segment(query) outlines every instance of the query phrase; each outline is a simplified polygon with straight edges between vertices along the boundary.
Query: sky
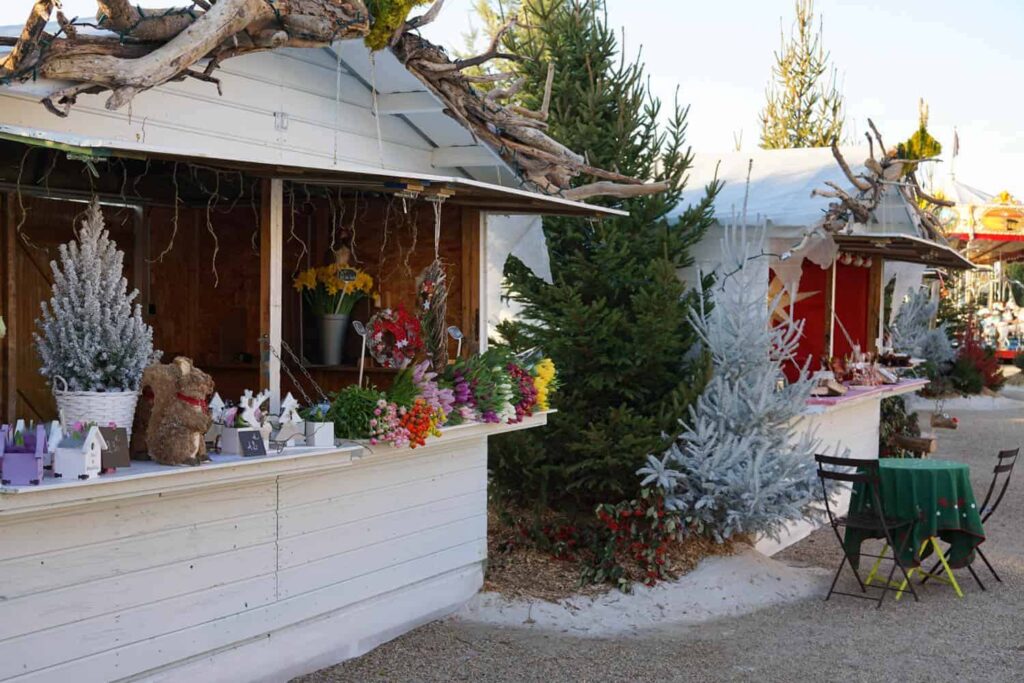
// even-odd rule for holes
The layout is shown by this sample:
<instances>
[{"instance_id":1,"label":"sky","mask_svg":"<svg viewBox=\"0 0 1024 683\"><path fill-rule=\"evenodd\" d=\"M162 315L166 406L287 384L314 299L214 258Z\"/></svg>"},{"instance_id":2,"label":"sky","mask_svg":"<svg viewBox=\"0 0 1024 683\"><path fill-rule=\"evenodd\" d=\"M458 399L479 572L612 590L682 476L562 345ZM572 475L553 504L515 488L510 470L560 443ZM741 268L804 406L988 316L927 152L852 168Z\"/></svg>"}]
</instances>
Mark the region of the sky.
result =
<instances>
[{"instance_id":1,"label":"sky","mask_svg":"<svg viewBox=\"0 0 1024 683\"><path fill-rule=\"evenodd\" d=\"M878 125L889 145L906 138L917 128L918 99L924 97L930 108L930 131L945 147L944 162L936 167L938 181L953 168L958 180L992 194L1007 189L1024 199L1024 91L1019 85L1019 74L1024 73L1024 53L1017 48L1024 29L1024 3L1012 0L816 0L815 7L824 20L824 42L839 73L846 102L848 124L861 142L869 117ZM781 24L788 33L793 13L793 0L728 0L716 2L677 0L606 0L610 25L624 28L624 48L628 56L641 50L654 93L670 102L678 86L681 103L690 105L689 142L697 154L716 154L733 150L735 136L742 135L742 149L755 149L759 135L758 112L763 106L775 49L779 46ZM461 48L472 18L471 0L447 0L439 19L423 31L427 38L452 48ZM2 0L0 25L23 24L33 0ZM94 0L64 0L65 14L87 16L96 13ZM954 162L950 160L954 125L960 138L960 154ZM142 0L141 6L170 6L174 0Z\"/></svg>"}]
</instances>

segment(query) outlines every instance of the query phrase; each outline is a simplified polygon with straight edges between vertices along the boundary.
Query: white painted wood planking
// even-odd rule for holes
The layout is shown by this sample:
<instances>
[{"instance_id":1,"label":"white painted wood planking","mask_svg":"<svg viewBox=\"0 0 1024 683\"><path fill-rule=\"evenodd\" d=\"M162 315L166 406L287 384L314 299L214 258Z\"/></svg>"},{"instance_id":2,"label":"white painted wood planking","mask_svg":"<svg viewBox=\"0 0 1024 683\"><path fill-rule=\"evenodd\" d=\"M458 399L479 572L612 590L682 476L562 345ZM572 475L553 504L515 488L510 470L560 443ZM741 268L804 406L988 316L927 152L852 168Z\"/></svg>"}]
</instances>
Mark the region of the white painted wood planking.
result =
<instances>
[{"instance_id":1,"label":"white painted wood planking","mask_svg":"<svg viewBox=\"0 0 1024 683\"><path fill-rule=\"evenodd\" d=\"M103 681L153 672L173 681L178 666L204 671L196 680L239 680L222 667L237 648L276 656L245 679L281 680L283 670L302 673L315 661L327 663L355 655L418 624L428 616L451 611L480 587L486 548L486 435L545 423L544 414L515 426L470 425L449 430L443 438L414 451L381 450L357 460L316 453L224 468L180 470L154 481L178 482L179 490L167 495L80 499L49 514L37 508L9 509L0 516L0 539L12 528L23 541L55 536L1 563L24 574L39 559L58 577L65 568L78 584L49 591L27 592L2 604L17 618L0 624L0 675L26 681ZM146 492L154 477L121 480L116 488L136 486ZM117 555L107 576L96 576L105 550ZM76 535L77 520L87 520L88 540L81 542ZM49 494L73 497L73 489L57 489ZM54 652L33 657L42 642ZM207 476L218 482L211 486L200 481ZM301 631L304 635L297 650L294 639ZM123 551L135 539L141 547ZM233 525L245 527L234 539Z\"/></svg>"},{"instance_id":2,"label":"white painted wood planking","mask_svg":"<svg viewBox=\"0 0 1024 683\"><path fill-rule=\"evenodd\" d=\"M0 571L5 587L1 592L8 600L36 592L78 586L86 590L94 581L192 559L275 541L277 519L273 512L264 512L256 515L181 527L127 538L95 543L47 554L29 556L0 562Z\"/></svg>"},{"instance_id":3,"label":"white painted wood planking","mask_svg":"<svg viewBox=\"0 0 1024 683\"><path fill-rule=\"evenodd\" d=\"M418 624L423 611L418 604L429 599L429 580L445 573L440 567L458 567L458 571L476 566L474 574L479 577L471 592L478 590L483 580L478 565L483 558L480 549L472 546L459 546L374 573L291 598L146 640L11 679L12 683L42 682L65 683L72 680L76 683L102 682L143 673L203 655L215 655L219 649L239 645L258 638L264 648L275 648L272 635L278 630L302 623L314 617L324 617L350 606L370 601L376 602L389 593L405 590L402 600L389 602L388 615L395 623L391 630L392 638ZM334 643L334 650L359 644L364 639L372 639L380 634L361 626ZM223 677L238 674L221 670L215 658L209 661L209 673L195 680L207 681L219 676L221 680L240 680ZM282 680L268 671L264 671L263 680ZM461 603L452 603L451 610Z\"/></svg>"},{"instance_id":4,"label":"white painted wood planking","mask_svg":"<svg viewBox=\"0 0 1024 683\"><path fill-rule=\"evenodd\" d=\"M486 489L418 505L391 511L287 539L279 541L279 567L283 569L307 563L352 550L365 543L371 543L385 533L395 534L395 528L408 528L412 519L426 519L435 524L443 524L470 517L478 513L486 504Z\"/></svg>"},{"instance_id":5,"label":"white painted wood planking","mask_svg":"<svg viewBox=\"0 0 1024 683\"><path fill-rule=\"evenodd\" d=\"M27 671L26 667L41 669L152 638L269 604L275 600L276 582L272 573L261 576L175 597L164 601L152 602L133 608L59 626L4 641L0 645L0 680ZM31 659L18 655L25 652L35 653Z\"/></svg>"},{"instance_id":6,"label":"white painted wood planking","mask_svg":"<svg viewBox=\"0 0 1024 683\"><path fill-rule=\"evenodd\" d=\"M273 542L235 551L181 561L150 569L91 582L87 585L51 590L8 600L3 603L4 612L18 617L0 620L0 643L5 639L83 619L114 613L149 603L168 599L183 594L226 585L236 581L273 573L276 566L276 555ZM50 570L60 573L59 567Z\"/></svg>"}]
</instances>

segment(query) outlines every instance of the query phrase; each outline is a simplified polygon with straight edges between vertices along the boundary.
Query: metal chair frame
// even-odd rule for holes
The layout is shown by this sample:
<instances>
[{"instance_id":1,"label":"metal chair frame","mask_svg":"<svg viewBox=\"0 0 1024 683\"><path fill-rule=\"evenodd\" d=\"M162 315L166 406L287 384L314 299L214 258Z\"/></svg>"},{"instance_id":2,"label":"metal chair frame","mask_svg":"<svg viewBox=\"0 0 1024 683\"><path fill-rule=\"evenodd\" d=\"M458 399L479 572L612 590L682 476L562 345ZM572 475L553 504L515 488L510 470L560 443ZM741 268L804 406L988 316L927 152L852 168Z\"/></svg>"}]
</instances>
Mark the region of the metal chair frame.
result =
<instances>
[{"instance_id":1,"label":"metal chair frame","mask_svg":"<svg viewBox=\"0 0 1024 683\"><path fill-rule=\"evenodd\" d=\"M913 521L887 519L882 508L880 493L879 462L875 460L850 459L819 454L815 456L829 523L842 549L842 559L837 569L825 600L829 600L833 594L876 601L876 608L880 608L888 592L895 592L899 596L909 588L916 602L920 600L906 570L899 559L900 555L905 549L910 537L909 531L898 546L890 533L913 525ZM868 595L867 588L870 584L862 580L856 566L846 551L840 528L850 528L882 532L887 548L892 549L892 557L886 556L884 548L881 555L858 552L857 557L867 557L877 559L876 565L887 558L893 562L885 585L871 586L882 590L878 598ZM866 524L864 519L850 521L850 516L837 516L832 509L826 485L826 480L864 485L870 493L875 512L878 517L877 523ZM838 591L834 589L846 563L850 567L861 589L861 594ZM904 584L894 584L892 579L898 566L905 578ZM825 465L838 468L847 468L846 471L826 469Z\"/></svg>"},{"instance_id":2,"label":"metal chair frame","mask_svg":"<svg viewBox=\"0 0 1024 683\"><path fill-rule=\"evenodd\" d=\"M1001 450L997 455L997 463L993 469L993 477L982 504L980 513L983 526L996 510L1003 499L1008 489L1018 454L1020 449ZM992 566L979 546L975 551L998 583L1003 581ZM982 591L987 590L972 565L967 565L968 570ZM936 563L922 580L922 584L932 578L942 561ZM998 486L1002 474L1006 474L1001 486ZM944 556L948 560L949 553L947 550Z\"/></svg>"}]
</instances>

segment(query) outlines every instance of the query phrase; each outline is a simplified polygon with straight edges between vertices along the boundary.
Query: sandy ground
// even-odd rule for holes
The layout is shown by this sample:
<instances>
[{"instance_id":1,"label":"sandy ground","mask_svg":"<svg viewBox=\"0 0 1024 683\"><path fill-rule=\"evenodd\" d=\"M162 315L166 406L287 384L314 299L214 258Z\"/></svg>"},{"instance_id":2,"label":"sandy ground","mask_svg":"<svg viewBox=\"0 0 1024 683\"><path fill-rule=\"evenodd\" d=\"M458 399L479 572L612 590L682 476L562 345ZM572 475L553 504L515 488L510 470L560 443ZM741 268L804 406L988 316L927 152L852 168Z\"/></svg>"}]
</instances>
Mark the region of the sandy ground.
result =
<instances>
[{"instance_id":1,"label":"sandy ground","mask_svg":"<svg viewBox=\"0 0 1024 683\"><path fill-rule=\"evenodd\" d=\"M947 586L932 581L921 589L921 603L888 601L880 611L869 602L837 597L825 604L819 596L797 599L741 616L723 618L699 624L685 623L640 631L640 636L589 637L521 627L485 625L454 619L428 624L362 657L299 679L305 683L356 681L732 681L772 682L825 681L1024 681L1024 472L1019 472L1009 495L987 527L986 551L1005 581L999 585L981 569L988 591L983 593L966 572L958 572L966 597L960 601ZM1024 445L1024 405L1003 410L982 412L955 411L962 423L958 431L939 431L939 456L971 464L976 494L981 497L988 485L996 450ZM777 557L795 567L835 567L840 557L838 545L828 529L821 530ZM844 578L848 587L855 585L851 577Z\"/></svg>"}]
</instances>

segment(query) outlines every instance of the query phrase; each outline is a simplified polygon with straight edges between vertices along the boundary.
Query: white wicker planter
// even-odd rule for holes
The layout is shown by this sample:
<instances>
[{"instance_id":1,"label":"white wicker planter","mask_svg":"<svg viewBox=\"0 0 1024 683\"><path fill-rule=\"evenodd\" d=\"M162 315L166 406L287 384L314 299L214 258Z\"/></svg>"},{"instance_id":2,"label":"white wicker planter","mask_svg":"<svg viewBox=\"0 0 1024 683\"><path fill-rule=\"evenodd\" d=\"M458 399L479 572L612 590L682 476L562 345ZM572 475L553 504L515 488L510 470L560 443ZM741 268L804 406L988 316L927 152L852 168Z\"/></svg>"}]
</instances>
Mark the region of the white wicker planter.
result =
<instances>
[{"instance_id":1,"label":"white wicker planter","mask_svg":"<svg viewBox=\"0 0 1024 683\"><path fill-rule=\"evenodd\" d=\"M130 439L135 411L139 395L137 391L106 392L84 391L75 392L66 390L67 384L63 378L55 377L53 392L61 419L65 427L76 422L91 423L101 426L106 426L113 422L115 426L126 428ZM63 390L57 388L57 384L63 385Z\"/></svg>"}]
</instances>

